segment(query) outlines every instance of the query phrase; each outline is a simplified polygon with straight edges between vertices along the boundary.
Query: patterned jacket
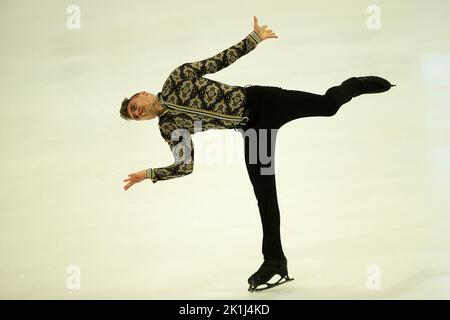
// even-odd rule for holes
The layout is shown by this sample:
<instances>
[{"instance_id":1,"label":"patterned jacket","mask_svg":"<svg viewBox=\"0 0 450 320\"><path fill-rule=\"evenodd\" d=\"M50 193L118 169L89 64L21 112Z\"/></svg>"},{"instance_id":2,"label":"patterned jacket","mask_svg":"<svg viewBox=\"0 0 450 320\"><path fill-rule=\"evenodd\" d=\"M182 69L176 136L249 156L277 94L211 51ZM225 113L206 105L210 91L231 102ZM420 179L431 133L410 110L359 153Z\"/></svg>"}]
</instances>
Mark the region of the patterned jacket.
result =
<instances>
[{"instance_id":1,"label":"patterned jacket","mask_svg":"<svg viewBox=\"0 0 450 320\"><path fill-rule=\"evenodd\" d=\"M146 170L146 177L151 179L153 183L162 180L166 180L186 175L193 172L194 160L194 149L191 137L192 134L210 129L223 129L236 128L243 121L247 120L244 113L245 109L245 87L229 85L203 77L206 74L213 74L230 65L238 59L253 50L262 40L254 30L242 40L236 44L210 58L195 62L183 64L172 71L163 85L162 90L157 95L159 102L167 107L159 116L158 124L161 135L168 144L176 161L171 165L159 168L150 168Z\"/></svg>"}]
</instances>

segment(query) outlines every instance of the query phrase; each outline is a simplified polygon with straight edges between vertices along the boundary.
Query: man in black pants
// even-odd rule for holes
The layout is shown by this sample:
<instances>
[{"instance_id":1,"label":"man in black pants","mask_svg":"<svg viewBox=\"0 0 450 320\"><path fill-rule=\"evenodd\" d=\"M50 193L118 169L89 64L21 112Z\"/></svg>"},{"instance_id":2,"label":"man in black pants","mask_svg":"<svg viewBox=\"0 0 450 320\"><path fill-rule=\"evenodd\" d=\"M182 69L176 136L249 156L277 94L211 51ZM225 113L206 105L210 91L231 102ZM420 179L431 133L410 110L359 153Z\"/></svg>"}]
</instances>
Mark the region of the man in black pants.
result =
<instances>
[{"instance_id":1,"label":"man in black pants","mask_svg":"<svg viewBox=\"0 0 450 320\"><path fill-rule=\"evenodd\" d=\"M254 30L238 43L210 58L204 60L183 64L172 71L163 86L162 90L156 96L144 91L123 100L120 110L121 117L127 120L149 120L157 117L161 136L168 144L174 156L175 162L168 166L157 168L150 168L129 174L123 189L127 190L134 184L147 179L154 183L188 175L194 171L194 149L191 136L197 132L212 129L234 129L240 131L244 139L246 165L258 204L263 228L263 248L264 261L260 268L248 280L250 291L259 291L259 285L266 284L265 289L275 286L267 282L276 274L282 276L276 285L289 281L286 258L282 249L280 233L280 217L276 192L274 156L277 130L290 121L303 117L334 115L342 105L361 94L385 92L392 86L387 80L374 76L349 78L339 85L330 88L322 95L270 86L233 86L206 78L204 75L214 73L228 66L251 51L264 40L277 37L273 31L264 26L260 26L254 16Z\"/></svg>"}]
</instances>

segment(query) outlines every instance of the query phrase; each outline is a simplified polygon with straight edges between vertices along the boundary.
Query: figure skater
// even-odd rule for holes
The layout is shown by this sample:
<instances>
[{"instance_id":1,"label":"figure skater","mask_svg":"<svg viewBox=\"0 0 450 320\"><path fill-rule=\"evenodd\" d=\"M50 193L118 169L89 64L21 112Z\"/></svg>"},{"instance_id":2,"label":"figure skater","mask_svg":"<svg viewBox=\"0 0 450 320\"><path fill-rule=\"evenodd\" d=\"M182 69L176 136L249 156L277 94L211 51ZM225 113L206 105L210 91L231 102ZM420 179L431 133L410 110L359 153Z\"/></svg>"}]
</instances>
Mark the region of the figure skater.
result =
<instances>
[{"instance_id":1,"label":"figure skater","mask_svg":"<svg viewBox=\"0 0 450 320\"><path fill-rule=\"evenodd\" d=\"M262 250L264 261L258 270L248 278L249 291L258 291L268 289L291 280L288 274L287 259L282 248L280 232L280 216L276 190L275 171L275 147L277 131L285 124L293 120L304 117L330 117L336 114L341 106L359 95L385 92L393 86L389 81L377 76L352 77L335 86L330 87L323 95L271 86L252 85L242 86L235 86L208 79L203 75L215 73L227 67L254 49L264 40L279 38L267 25L259 26L257 18L253 17L253 30L243 40L223 51L207 59L183 64L173 70L164 83L161 91L154 95L144 91L123 100L120 110L121 117L127 120L145 121L157 118L161 136L167 142L174 157L174 163L168 166L157 168L150 168L128 175L124 189L128 190L133 185L146 179L155 182L182 177L192 173L194 166L194 149L191 138L192 134L210 129L233 129L240 132L244 140L246 168L255 194L262 224L263 233ZM275 275L279 276L278 281L270 282Z\"/></svg>"}]
</instances>

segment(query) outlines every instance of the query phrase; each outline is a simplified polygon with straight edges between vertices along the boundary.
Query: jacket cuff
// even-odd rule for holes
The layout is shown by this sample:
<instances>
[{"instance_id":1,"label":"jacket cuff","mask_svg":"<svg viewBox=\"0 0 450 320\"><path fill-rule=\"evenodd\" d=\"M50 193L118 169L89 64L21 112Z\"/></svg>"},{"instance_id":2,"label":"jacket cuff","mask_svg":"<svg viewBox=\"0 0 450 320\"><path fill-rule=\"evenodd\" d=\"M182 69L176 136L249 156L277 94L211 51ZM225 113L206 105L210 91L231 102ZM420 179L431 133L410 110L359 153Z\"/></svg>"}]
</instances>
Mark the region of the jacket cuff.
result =
<instances>
[{"instance_id":1,"label":"jacket cuff","mask_svg":"<svg viewBox=\"0 0 450 320\"><path fill-rule=\"evenodd\" d=\"M151 169L151 174L150 178L153 183L156 183L158 180L153 169Z\"/></svg>"},{"instance_id":2,"label":"jacket cuff","mask_svg":"<svg viewBox=\"0 0 450 320\"><path fill-rule=\"evenodd\" d=\"M257 45L258 44L261 42L262 42L262 40L260 36L259 36L257 32L253 31L248 35L254 40L254 43L255 41Z\"/></svg>"}]
</instances>

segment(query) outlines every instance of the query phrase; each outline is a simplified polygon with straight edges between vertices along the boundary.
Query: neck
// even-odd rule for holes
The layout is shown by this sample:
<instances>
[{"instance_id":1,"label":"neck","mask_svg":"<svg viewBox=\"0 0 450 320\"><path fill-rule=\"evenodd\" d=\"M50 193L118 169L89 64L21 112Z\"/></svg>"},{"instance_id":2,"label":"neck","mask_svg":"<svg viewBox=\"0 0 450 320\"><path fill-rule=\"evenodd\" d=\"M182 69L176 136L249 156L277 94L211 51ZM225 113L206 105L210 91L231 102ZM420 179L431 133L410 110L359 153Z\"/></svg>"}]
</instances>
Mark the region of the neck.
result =
<instances>
[{"instance_id":1,"label":"neck","mask_svg":"<svg viewBox=\"0 0 450 320\"><path fill-rule=\"evenodd\" d=\"M156 101L155 104L156 112L158 117L162 112L164 112L167 107L166 107L163 105L158 101Z\"/></svg>"}]
</instances>

